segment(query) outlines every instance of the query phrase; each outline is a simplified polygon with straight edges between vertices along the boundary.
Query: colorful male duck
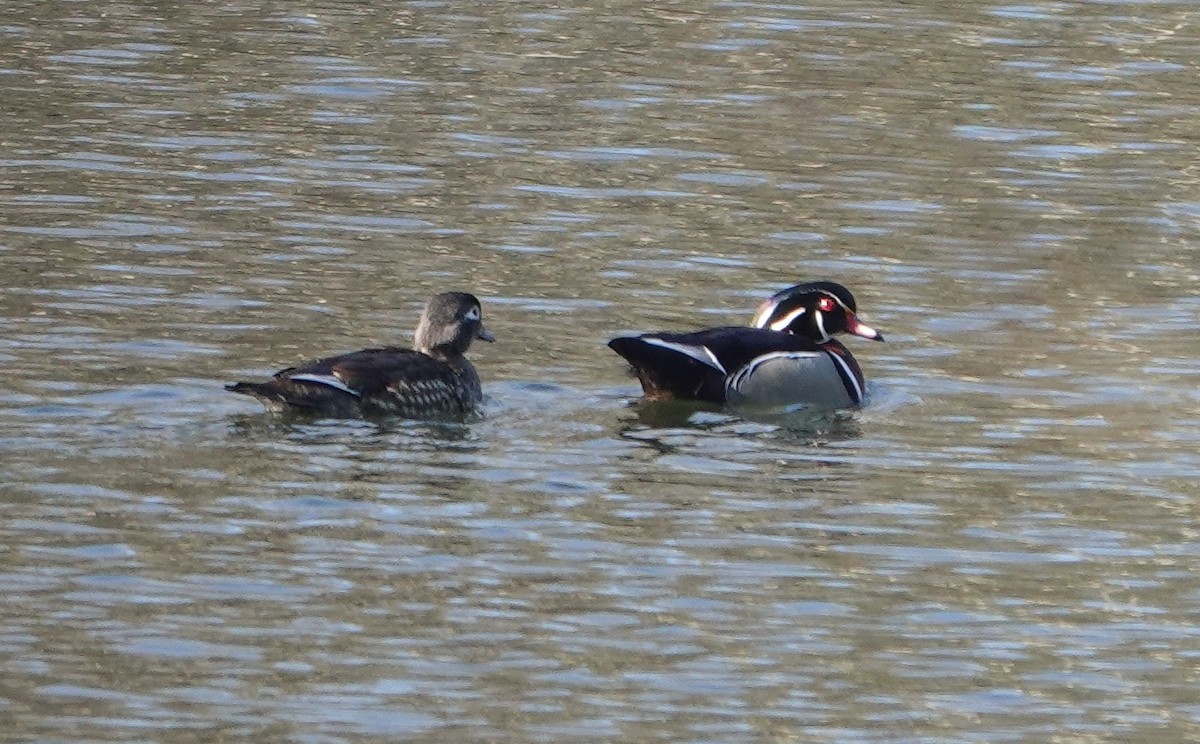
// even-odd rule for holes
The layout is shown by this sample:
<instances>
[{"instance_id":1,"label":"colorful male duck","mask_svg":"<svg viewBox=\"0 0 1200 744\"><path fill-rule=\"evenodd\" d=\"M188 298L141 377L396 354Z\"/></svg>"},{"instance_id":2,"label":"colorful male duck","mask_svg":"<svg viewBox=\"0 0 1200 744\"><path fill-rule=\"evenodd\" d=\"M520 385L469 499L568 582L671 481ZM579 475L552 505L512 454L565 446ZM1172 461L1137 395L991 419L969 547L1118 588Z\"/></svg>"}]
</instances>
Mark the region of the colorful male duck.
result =
<instances>
[{"instance_id":1,"label":"colorful male duck","mask_svg":"<svg viewBox=\"0 0 1200 744\"><path fill-rule=\"evenodd\" d=\"M688 400L768 406L804 405L827 409L857 407L865 401L865 383L861 369L849 350L832 336L843 332L883 342L883 334L857 320L855 298L843 285L828 281L815 281L782 289L761 305L750 327L721 327L680 334L658 333L613 338L607 345L631 364L647 398Z\"/></svg>"}]
</instances>

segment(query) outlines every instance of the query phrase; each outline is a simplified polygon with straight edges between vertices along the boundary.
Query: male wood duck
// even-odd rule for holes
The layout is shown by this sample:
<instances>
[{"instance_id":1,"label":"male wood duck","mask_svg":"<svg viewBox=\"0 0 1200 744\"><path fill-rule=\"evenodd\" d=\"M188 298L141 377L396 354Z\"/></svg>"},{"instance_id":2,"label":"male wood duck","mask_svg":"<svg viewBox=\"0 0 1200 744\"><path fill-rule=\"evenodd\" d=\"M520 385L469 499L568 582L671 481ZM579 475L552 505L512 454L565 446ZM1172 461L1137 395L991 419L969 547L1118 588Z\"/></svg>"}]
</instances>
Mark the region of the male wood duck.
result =
<instances>
[{"instance_id":1,"label":"male wood duck","mask_svg":"<svg viewBox=\"0 0 1200 744\"><path fill-rule=\"evenodd\" d=\"M647 398L692 400L769 406L804 405L828 409L860 406L865 400L865 383L861 369L849 350L832 336L843 332L883 342L882 334L858 320L854 297L844 286L827 280L794 285L775 294L760 306L750 327L721 327L680 334L658 333L614 338L608 345L631 364Z\"/></svg>"},{"instance_id":2,"label":"male wood duck","mask_svg":"<svg viewBox=\"0 0 1200 744\"><path fill-rule=\"evenodd\" d=\"M480 378L465 354L474 339L492 342L496 337L483 326L480 303L475 296L460 291L435 295L425 307L414 335L416 349L394 347L372 348L317 360L282 370L265 382L240 382L225 386L228 391L257 397L271 409L301 411L339 417L387 415L415 418L460 417L475 408L482 399Z\"/></svg>"}]
</instances>

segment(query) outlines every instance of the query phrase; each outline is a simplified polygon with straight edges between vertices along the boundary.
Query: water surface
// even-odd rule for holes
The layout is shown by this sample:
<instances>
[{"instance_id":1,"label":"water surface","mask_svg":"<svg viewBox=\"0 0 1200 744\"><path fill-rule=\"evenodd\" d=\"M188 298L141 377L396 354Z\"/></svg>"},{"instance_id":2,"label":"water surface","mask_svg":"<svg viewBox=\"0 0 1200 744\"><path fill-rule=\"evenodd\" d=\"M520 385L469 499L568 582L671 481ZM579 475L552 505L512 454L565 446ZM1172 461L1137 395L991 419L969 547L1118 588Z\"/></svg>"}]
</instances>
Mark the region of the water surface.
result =
<instances>
[{"instance_id":1,"label":"water surface","mask_svg":"<svg viewBox=\"0 0 1200 744\"><path fill-rule=\"evenodd\" d=\"M378 7L331 1L303 7L212 3L177 6L16 3L0 29L0 268L0 357L9 375L0 409L4 715L19 740L552 741L1188 741L1200 735L1196 682L1200 605L1196 584L1200 409L1197 275L1196 42L1190 5L1169 2L817 4L726 2L684 6L401 3ZM850 343L869 376L870 406L817 421L637 404L637 385L603 343L615 333L744 323L771 291L812 277L843 281L889 344ZM406 340L426 298L451 287L476 292L499 342L472 352L489 396L480 419L463 424L275 420L220 386L320 354Z\"/></svg>"}]
</instances>

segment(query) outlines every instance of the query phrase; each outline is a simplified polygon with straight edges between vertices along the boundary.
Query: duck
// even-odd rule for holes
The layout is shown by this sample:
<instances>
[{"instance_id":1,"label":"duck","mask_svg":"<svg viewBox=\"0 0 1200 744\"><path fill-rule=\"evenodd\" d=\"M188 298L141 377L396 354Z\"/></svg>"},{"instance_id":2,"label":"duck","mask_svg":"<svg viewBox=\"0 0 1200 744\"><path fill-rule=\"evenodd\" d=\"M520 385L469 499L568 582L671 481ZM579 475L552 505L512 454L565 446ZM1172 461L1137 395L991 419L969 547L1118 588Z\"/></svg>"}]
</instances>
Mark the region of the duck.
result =
<instances>
[{"instance_id":1,"label":"duck","mask_svg":"<svg viewBox=\"0 0 1200 744\"><path fill-rule=\"evenodd\" d=\"M863 405L867 397L864 375L854 355L833 335L843 333L883 342L883 334L859 320L856 301L850 291L836 282L822 280L797 284L777 292L760 305L749 327L727 326L682 333L661 332L615 337L607 345L630 364L647 399L671 399L770 407L800 406L823 409L855 408Z\"/></svg>"},{"instance_id":2,"label":"duck","mask_svg":"<svg viewBox=\"0 0 1200 744\"><path fill-rule=\"evenodd\" d=\"M414 332L414 348L392 347L370 348L315 360L281 370L264 382L238 382L224 386L227 391L256 397L270 410L300 412L336 417L395 416L412 419L464 417L482 402L481 378L465 355L474 340L493 342L496 337L484 327L480 301L471 293L454 291L437 294L426 305Z\"/></svg>"}]
</instances>

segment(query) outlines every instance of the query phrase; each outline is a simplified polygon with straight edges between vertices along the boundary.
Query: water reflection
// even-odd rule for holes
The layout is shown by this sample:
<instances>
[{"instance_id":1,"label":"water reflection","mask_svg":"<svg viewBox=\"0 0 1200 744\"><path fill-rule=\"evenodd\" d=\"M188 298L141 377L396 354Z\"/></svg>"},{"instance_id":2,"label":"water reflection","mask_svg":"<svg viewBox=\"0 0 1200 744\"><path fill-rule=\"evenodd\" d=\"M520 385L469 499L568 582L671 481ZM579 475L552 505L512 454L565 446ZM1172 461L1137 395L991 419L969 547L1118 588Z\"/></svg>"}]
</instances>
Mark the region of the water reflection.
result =
<instances>
[{"instance_id":1,"label":"water reflection","mask_svg":"<svg viewBox=\"0 0 1200 744\"><path fill-rule=\"evenodd\" d=\"M638 441L659 442L661 435L682 431L701 436L737 438L769 436L815 444L852 439L861 435L857 414L851 411L816 410L800 406L781 409L724 407L718 405L674 400L640 400L631 405L637 417L625 417L621 435Z\"/></svg>"}]
</instances>

